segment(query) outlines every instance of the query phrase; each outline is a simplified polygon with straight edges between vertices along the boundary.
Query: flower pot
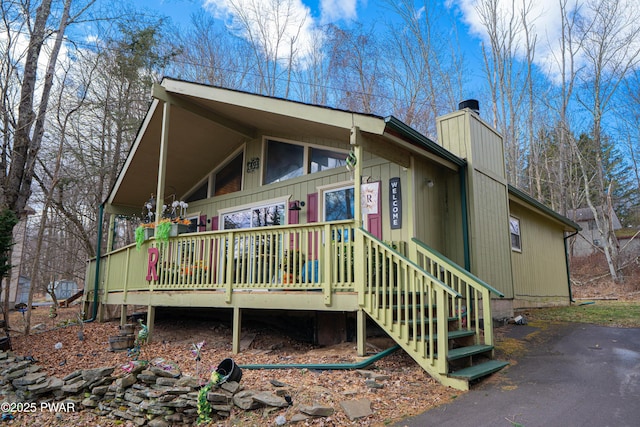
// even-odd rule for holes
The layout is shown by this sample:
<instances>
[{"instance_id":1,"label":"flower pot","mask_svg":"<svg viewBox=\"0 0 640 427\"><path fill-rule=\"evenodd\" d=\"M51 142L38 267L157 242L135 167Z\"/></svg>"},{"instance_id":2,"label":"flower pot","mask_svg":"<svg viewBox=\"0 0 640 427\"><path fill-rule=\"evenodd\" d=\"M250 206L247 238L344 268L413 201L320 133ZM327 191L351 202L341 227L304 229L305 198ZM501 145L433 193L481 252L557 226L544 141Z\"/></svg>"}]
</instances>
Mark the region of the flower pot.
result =
<instances>
[{"instance_id":1,"label":"flower pot","mask_svg":"<svg viewBox=\"0 0 640 427\"><path fill-rule=\"evenodd\" d=\"M134 346L135 337L132 333L131 335L117 336L113 336L109 337L109 347L110 351L115 352L128 350Z\"/></svg>"},{"instance_id":2,"label":"flower pot","mask_svg":"<svg viewBox=\"0 0 640 427\"><path fill-rule=\"evenodd\" d=\"M144 228L144 240L148 240L152 237L153 237L155 232L154 228Z\"/></svg>"},{"instance_id":3,"label":"flower pot","mask_svg":"<svg viewBox=\"0 0 640 427\"><path fill-rule=\"evenodd\" d=\"M172 223L169 235L171 237L175 237L179 235L180 234L188 232L189 228L189 226L185 224Z\"/></svg>"}]
</instances>

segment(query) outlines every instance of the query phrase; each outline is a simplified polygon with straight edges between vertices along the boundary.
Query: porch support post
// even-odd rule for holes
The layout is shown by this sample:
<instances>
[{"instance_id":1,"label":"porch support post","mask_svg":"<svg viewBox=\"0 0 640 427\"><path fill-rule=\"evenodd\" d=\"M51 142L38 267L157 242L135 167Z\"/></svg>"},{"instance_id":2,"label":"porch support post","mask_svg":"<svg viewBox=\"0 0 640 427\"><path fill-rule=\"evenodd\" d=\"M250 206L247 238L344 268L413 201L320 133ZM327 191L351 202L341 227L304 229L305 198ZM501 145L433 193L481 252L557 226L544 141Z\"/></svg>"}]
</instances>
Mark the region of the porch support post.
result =
<instances>
[{"instance_id":1,"label":"porch support post","mask_svg":"<svg viewBox=\"0 0 640 427\"><path fill-rule=\"evenodd\" d=\"M127 314L127 307L129 307L125 304L122 304L121 306L120 321L120 325L123 326L126 324Z\"/></svg>"},{"instance_id":2,"label":"porch support post","mask_svg":"<svg viewBox=\"0 0 640 427\"><path fill-rule=\"evenodd\" d=\"M163 110L162 127L158 171L158 177L156 195L156 225L160 222L162 214L162 208L164 201L164 196L166 172L167 153L168 149L169 137L170 109L171 108L169 103L165 101Z\"/></svg>"},{"instance_id":3,"label":"porch support post","mask_svg":"<svg viewBox=\"0 0 640 427\"><path fill-rule=\"evenodd\" d=\"M238 354L240 351L241 326L242 320L242 315L240 307L235 306L233 309L233 319L232 342L232 350L233 354Z\"/></svg>"},{"instance_id":4,"label":"porch support post","mask_svg":"<svg viewBox=\"0 0 640 427\"><path fill-rule=\"evenodd\" d=\"M115 219L116 215L112 213L110 215L108 230L107 244L106 251L110 253L113 249L114 243L114 237Z\"/></svg>"},{"instance_id":5,"label":"porch support post","mask_svg":"<svg viewBox=\"0 0 640 427\"><path fill-rule=\"evenodd\" d=\"M363 215L361 199L362 171L363 156L362 137L359 128L355 126L351 128L350 139L350 143L355 153L356 159L355 167L353 171L354 175L354 220L356 229L362 228L363 222ZM364 242L363 235L359 232L353 232L354 244L354 259L359 261L354 264L354 287L358 294L358 304L363 307L365 303L365 262L358 262L365 259Z\"/></svg>"},{"instance_id":6,"label":"porch support post","mask_svg":"<svg viewBox=\"0 0 640 427\"><path fill-rule=\"evenodd\" d=\"M360 358L366 356L366 314L362 308L357 311L356 335L357 343L357 353Z\"/></svg>"},{"instance_id":7,"label":"porch support post","mask_svg":"<svg viewBox=\"0 0 640 427\"><path fill-rule=\"evenodd\" d=\"M356 228L361 228L363 219L361 202L362 164L363 161L362 156L363 151L362 147L361 134L359 127L355 126L351 128L350 139L350 144L352 147L357 161L353 170L354 176L354 219Z\"/></svg>"},{"instance_id":8,"label":"porch support post","mask_svg":"<svg viewBox=\"0 0 640 427\"><path fill-rule=\"evenodd\" d=\"M147 321L148 335L147 342L151 342L153 336L155 317L155 307L151 305L148 305L147 316Z\"/></svg>"}]
</instances>

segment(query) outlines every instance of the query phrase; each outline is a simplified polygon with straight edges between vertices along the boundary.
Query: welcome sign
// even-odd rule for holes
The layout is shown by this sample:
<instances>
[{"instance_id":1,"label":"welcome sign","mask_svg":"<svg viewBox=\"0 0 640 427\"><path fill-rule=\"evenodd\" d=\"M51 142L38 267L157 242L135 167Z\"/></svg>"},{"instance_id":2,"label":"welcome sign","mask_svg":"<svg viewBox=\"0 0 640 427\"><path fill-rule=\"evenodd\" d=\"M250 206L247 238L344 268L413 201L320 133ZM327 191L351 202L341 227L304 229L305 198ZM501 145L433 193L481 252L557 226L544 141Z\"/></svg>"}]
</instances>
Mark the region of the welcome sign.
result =
<instances>
[{"instance_id":1,"label":"welcome sign","mask_svg":"<svg viewBox=\"0 0 640 427\"><path fill-rule=\"evenodd\" d=\"M401 183L399 177L394 177L389 180L389 184L390 220L391 229L398 229L402 228L402 204Z\"/></svg>"}]
</instances>

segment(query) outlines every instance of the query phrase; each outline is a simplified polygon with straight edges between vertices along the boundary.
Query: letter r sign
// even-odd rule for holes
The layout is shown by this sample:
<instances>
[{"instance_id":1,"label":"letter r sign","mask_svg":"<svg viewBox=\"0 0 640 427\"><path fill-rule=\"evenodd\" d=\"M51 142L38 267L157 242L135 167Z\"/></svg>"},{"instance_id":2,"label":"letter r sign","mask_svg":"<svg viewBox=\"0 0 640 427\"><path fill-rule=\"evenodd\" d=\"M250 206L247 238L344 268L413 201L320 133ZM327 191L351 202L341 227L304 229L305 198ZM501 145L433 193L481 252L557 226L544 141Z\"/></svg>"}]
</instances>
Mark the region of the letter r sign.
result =
<instances>
[{"instance_id":1,"label":"letter r sign","mask_svg":"<svg viewBox=\"0 0 640 427\"><path fill-rule=\"evenodd\" d=\"M148 266L146 280L149 281L157 281L158 279L157 269L157 265L159 258L159 253L158 248L152 247L148 249Z\"/></svg>"}]
</instances>

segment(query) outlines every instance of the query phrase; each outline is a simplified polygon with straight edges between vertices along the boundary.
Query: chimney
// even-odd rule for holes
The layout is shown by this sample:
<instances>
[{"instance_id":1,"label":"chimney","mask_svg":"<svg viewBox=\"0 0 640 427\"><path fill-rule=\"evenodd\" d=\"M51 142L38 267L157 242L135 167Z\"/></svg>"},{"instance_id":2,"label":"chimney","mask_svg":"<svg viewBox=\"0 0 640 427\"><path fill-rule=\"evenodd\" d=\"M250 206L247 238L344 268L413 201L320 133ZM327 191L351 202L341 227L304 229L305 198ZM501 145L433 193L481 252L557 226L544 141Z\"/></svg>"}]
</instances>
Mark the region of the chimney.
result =
<instances>
[{"instance_id":1,"label":"chimney","mask_svg":"<svg viewBox=\"0 0 640 427\"><path fill-rule=\"evenodd\" d=\"M479 106L479 101L474 99L469 99L463 101L459 103L458 108L460 110L462 110L466 108L470 109L471 111L479 115L480 111Z\"/></svg>"}]
</instances>

